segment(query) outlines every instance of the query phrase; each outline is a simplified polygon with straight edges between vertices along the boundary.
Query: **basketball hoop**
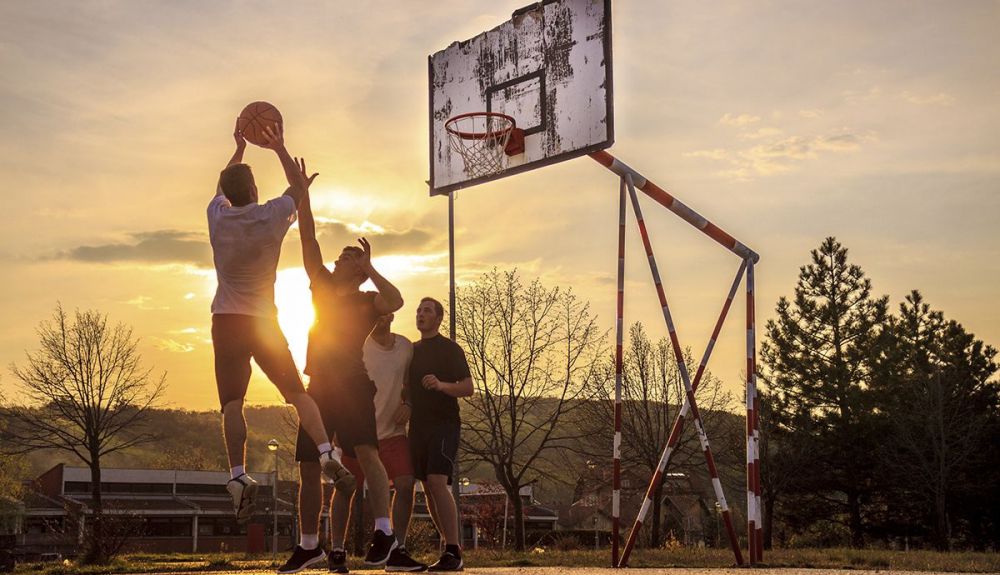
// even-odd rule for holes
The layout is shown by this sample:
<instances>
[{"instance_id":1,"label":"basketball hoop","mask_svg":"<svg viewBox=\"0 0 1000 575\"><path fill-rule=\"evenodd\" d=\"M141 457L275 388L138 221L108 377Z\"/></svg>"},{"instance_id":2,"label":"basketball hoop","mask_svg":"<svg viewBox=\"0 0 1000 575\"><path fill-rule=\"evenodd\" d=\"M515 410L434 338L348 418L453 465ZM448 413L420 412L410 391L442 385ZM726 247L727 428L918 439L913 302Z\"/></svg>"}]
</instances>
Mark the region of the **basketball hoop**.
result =
<instances>
[{"instance_id":1,"label":"basketball hoop","mask_svg":"<svg viewBox=\"0 0 1000 575\"><path fill-rule=\"evenodd\" d=\"M463 158L466 173L470 179L494 175L500 173L506 168L507 148L513 133L518 130L512 117L504 114L492 112L475 112L457 115L451 118L444 124L449 136L450 147Z\"/></svg>"}]
</instances>

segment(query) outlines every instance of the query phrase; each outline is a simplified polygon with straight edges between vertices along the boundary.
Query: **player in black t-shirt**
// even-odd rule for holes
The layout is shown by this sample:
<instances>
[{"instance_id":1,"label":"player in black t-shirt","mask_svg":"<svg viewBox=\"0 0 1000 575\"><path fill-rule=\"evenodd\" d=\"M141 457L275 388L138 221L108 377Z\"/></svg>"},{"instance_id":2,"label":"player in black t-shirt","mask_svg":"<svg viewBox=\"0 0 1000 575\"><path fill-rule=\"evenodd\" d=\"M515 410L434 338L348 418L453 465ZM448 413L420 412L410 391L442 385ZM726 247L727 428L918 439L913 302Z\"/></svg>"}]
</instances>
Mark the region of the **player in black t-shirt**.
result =
<instances>
[{"instance_id":1,"label":"player in black t-shirt","mask_svg":"<svg viewBox=\"0 0 1000 575\"><path fill-rule=\"evenodd\" d=\"M445 539L446 548L440 559L430 567L429 571L457 571L463 568L456 503L449 487L453 479L455 458L458 450L460 427L458 398L473 395L473 383L465 354L459 345L438 333L443 317L443 305L433 298L424 297L418 307L416 317L417 328L421 333L421 340L415 343L406 388L412 409L409 431L410 450L414 469L414 477L423 483L428 507L441 536Z\"/></svg>"},{"instance_id":2,"label":"player in black t-shirt","mask_svg":"<svg viewBox=\"0 0 1000 575\"><path fill-rule=\"evenodd\" d=\"M376 388L368 376L363 360L363 345L379 317L397 311L404 304L399 290L377 272L371 264L371 246L364 237L359 240L360 246L346 246L340 253L332 272L324 267L308 193L298 206L304 265L310 280L316 319L310 332L305 373L311 377L307 393L316 401L328 433L336 434L338 446L357 459L365 473L371 507L376 520L375 528L365 561L369 565L383 565L398 544L389 522L389 484L385 469L379 457L374 400ZM300 429L296 452L301 479L299 497L301 543L278 573L295 573L324 559L325 553L318 544L319 518L321 512L323 492L316 449ZM345 568L346 555L343 549L332 549L330 556L330 571ZM354 477L348 471L345 478L336 482L337 490L354 491ZM359 288L369 278L379 292L360 292ZM307 178L303 160L299 168L308 184L316 175Z\"/></svg>"}]
</instances>

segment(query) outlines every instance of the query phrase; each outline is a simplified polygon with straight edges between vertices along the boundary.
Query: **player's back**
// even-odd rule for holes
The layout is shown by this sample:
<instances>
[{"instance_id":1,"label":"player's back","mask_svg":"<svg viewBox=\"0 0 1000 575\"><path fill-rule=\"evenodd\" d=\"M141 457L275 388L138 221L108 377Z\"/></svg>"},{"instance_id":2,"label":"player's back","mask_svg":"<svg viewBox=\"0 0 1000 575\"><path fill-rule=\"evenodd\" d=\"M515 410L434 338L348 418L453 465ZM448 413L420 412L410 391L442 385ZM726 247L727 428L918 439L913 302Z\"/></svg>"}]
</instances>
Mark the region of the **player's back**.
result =
<instances>
[{"instance_id":1,"label":"player's back","mask_svg":"<svg viewBox=\"0 0 1000 575\"><path fill-rule=\"evenodd\" d=\"M213 199L208 208L209 233L218 282L218 286L212 306L212 313L231 313L272 316L277 312L274 303L274 285L282 241L294 218L295 208L294 200L288 196L282 196L261 204L252 203L234 208L225 197L220 195Z\"/></svg>"}]
</instances>

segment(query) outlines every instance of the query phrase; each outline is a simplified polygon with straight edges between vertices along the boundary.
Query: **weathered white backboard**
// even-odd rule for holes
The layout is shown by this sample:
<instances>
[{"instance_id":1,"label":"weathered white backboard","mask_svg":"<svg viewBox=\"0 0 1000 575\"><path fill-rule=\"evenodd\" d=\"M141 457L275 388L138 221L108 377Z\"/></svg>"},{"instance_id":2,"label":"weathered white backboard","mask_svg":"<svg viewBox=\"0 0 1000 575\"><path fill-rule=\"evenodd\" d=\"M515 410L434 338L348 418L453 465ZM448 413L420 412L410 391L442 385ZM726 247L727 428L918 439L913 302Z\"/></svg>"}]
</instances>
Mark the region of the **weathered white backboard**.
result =
<instances>
[{"instance_id":1,"label":"weathered white backboard","mask_svg":"<svg viewBox=\"0 0 1000 575\"><path fill-rule=\"evenodd\" d=\"M517 10L508 22L463 42L457 42L429 57L430 111L430 195L441 194L572 158L612 146L614 140L613 115L611 41L611 0L546 0ZM499 174L472 179L466 173L462 157L451 149L444 125L449 118L468 112L499 112L513 117L518 128L525 129L525 151L509 158L507 168Z\"/></svg>"}]
</instances>

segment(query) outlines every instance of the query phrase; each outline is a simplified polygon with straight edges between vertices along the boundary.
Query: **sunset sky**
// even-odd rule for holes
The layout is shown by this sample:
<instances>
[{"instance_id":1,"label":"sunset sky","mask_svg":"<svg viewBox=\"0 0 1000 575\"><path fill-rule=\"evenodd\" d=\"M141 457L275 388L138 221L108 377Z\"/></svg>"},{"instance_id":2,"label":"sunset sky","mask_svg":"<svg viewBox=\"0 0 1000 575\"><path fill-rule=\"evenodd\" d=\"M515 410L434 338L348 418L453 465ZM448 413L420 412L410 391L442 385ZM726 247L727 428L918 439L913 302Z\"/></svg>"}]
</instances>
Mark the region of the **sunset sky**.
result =
<instances>
[{"instance_id":1,"label":"sunset sky","mask_svg":"<svg viewBox=\"0 0 1000 575\"><path fill-rule=\"evenodd\" d=\"M48 1L0 3L0 166L6 203L0 233L0 390L10 391L14 379L7 367L36 346L35 327L61 302L67 309L97 309L135 327L147 364L168 373L167 405L195 409L217 409L209 326L215 282L204 214L219 172L232 152L232 124L243 105L256 99L274 102L284 114L287 146L320 173L312 191L326 257L363 233L372 241L376 267L399 286L408 303L397 316L397 331L416 338L413 315L421 295L447 298L447 200L428 197L427 55L506 21L526 0L408 2ZM909 289L921 289L930 303L992 345L1000 344L1000 63L1000 1L923 2L719 2L615 0L613 8L616 142L610 151L761 254L757 302L761 322L772 316L777 298L791 293L800 267L825 236L835 235L895 308ZM495 266L570 288L589 301L604 327L613 328L618 186L615 176L586 157L460 192L456 198L458 279L465 283ZM739 261L665 210L646 200L643 206L682 343L700 355ZM286 238L278 274L277 301L292 349L301 363L311 306L295 226ZM626 323L642 319L656 338L665 333L635 228L630 222ZM733 393L742 389L743 303L735 306L710 366ZM251 146L246 154L264 198L280 194L285 182L273 153ZM247 398L256 404L281 401L275 389L255 376Z\"/></svg>"}]
</instances>

